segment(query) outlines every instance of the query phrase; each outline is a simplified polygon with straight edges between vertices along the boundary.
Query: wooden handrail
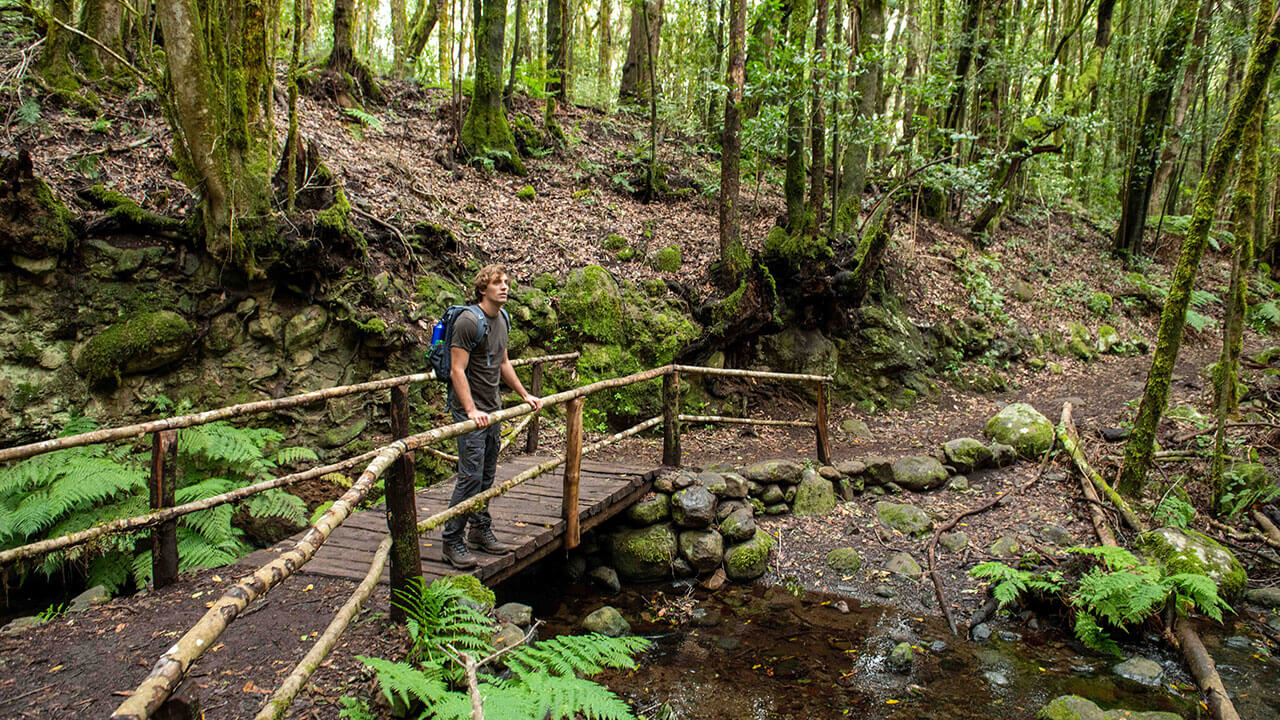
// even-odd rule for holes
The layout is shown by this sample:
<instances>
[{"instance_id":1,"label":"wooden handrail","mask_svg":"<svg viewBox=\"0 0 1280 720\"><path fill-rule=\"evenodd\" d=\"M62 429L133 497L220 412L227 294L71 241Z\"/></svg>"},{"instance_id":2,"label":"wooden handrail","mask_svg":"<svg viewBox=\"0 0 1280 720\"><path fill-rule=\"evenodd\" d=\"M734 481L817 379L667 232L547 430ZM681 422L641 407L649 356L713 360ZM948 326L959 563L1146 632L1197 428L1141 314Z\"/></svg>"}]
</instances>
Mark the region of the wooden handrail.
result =
<instances>
[{"instance_id":1,"label":"wooden handrail","mask_svg":"<svg viewBox=\"0 0 1280 720\"><path fill-rule=\"evenodd\" d=\"M112 428L108 428L6 448L0 448L0 464L52 451L139 437L148 433L185 428L238 417L286 409L348 395L387 389L397 386L436 379L433 373L417 373L350 385L332 387L277 399L248 402L207 411ZM512 361L513 366L578 358L579 352L558 355L524 358Z\"/></svg>"}]
</instances>

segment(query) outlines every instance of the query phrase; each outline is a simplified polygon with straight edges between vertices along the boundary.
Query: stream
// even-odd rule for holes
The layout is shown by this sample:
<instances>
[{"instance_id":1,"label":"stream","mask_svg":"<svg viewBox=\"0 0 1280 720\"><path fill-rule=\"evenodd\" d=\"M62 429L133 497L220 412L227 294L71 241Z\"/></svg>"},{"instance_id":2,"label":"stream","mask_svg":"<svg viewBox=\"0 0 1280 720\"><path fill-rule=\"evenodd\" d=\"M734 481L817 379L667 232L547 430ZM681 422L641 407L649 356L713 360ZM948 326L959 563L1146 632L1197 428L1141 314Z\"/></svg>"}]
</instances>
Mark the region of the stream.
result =
<instances>
[{"instance_id":1,"label":"stream","mask_svg":"<svg viewBox=\"0 0 1280 720\"><path fill-rule=\"evenodd\" d=\"M579 619L605 604L613 605L631 622L632 632L655 641L635 670L610 672L598 678L648 718L687 719L861 718L959 720L983 718L1033 718L1040 707L1059 695L1078 694L1105 708L1172 712L1183 718L1210 717L1180 659L1155 636L1124 643L1125 657L1149 658L1164 668L1157 684L1148 687L1117 676L1112 669L1120 659L1091 652L1058 629L1006 616L989 624L990 637L982 643L952 636L941 617L911 615L893 607L865 606L837 596L806 592L796 595L781 587L727 585L716 592L670 584L625 589L619 596L603 597L576 585L552 596L546 585L509 588L511 599L532 605L545 634L581 632ZM1280 666L1266 638L1231 622L1224 626L1201 631L1242 719L1280 718ZM891 650L901 642L911 643L914 657L908 670L894 669L887 660Z\"/></svg>"}]
</instances>

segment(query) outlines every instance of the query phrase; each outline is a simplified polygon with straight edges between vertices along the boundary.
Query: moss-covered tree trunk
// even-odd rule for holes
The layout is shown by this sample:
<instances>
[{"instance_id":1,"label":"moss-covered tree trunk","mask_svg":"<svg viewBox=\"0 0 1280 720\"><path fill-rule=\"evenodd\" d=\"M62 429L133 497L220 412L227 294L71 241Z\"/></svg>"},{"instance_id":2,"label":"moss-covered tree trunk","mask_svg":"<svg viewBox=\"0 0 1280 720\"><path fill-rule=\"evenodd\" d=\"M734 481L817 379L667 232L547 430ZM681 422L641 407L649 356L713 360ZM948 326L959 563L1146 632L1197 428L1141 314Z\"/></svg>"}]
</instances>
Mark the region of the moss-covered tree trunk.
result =
<instances>
[{"instance_id":1,"label":"moss-covered tree trunk","mask_svg":"<svg viewBox=\"0 0 1280 720\"><path fill-rule=\"evenodd\" d=\"M363 103L352 97L351 93L359 93L367 100L378 101L382 98L381 90L372 73L355 55L354 46L353 24L356 18L356 0L334 0L332 20L333 30L333 46L325 68L331 74L337 87L337 101L345 107L354 107Z\"/></svg>"},{"instance_id":2,"label":"moss-covered tree trunk","mask_svg":"<svg viewBox=\"0 0 1280 720\"><path fill-rule=\"evenodd\" d=\"M523 175L524 167L520 159L503 109L501 78L506 16L506 0L473 0L475 43L474 69L475 77L471 102L461 130L460 141L464 155L475 158L489 158L499 167Z\"/></svg>"},{"instance_id":3,"label":"moss-covered tree trunk","mask_svg":"<svg viewBox=\"0 0 1280 720\"><path fill-rule=\"evenodd\" d=\"M1148 214L1157 213L1164 202L1167 186L1176 166L1179 153L1183 146L1182 134L1193 95L1200 88L1205 64L1205 46L1212 23L1212 17L1216 2L1202 0L1188 50L1187 59L1178 93L1173 102L1166 141L1161 152L1152 186Z\"/></svg>"},{"instance_id":4,"label":"moss-covered tree trunk","mask_svg":"<svg viewBox=\"0 0 1280 720\"><path fill-rule=\"evenodd\" d=\"M598 20L597 95L602 101L607 97L605 93L611 84L613 43L612 20L612 7L611 0L601 0Z\"/></svg>"},{"instance_id":5,"label":"moss-covered tree trunk","mask_svg":"<svg viewBox=\"0 0 1280 720\"><path fill-rule=\"evenodd\" d=\"M982 0L964 0L964 13L959 36L955 41L957 46L955 67L951 79L951 92L943 121L942 127L955 131L962 128L964 120L964 110L968 93L969 71L974 59L974 51L979 41L979 29L982 12Z\"/></svg>"},{"instance_id":6,"label":"moss-covered tree trunk","mask_svg":"<svg viewBox=\"0 0 1280 720\"><path fill-rule=\"evenodd\" d=\"M392 73L396 77L402 77L406 76L407 60L407 41L409 34L407 15L406 0L390 0L390 16L393 52Z\"/></svg>"},{"instance_id":7,"label":"moss-covered tree trunk","mask_svg":"<svg viewBox=\"0 0 1280 720\"><path fill-rule=\"evenodd\" d=\"M406 43L405 58L405 66L412 66L423 52L432 31L440 18L442 0L422 0L418 7L410 24L410 29ZM440 40L442 45L447 45L446 32L442 24Z\"/></svg>"},{"instance_id":8,"label":"moss-covered tree trunk","mask_svg":"<svg viewBox=\"0 0 1280 720\"><path fill-rule=\"evenodd\" d=\"M1026 117L1014 127L1005 152L1001 153L989 177L990 199L971 225L970 232L974 235L984 235L1002 214L1012 198L1012 191L1023 164L1037 153L1055 150L1056 146L1037 144L1062 128L1068 118L1077 114L1091 98L1101 76L1103 61L1112 38L1112 14L1119 0L1100 0L1097 9L1097 24L1093 43L1088 52L1081 71L1075 76L1069 91L1064 94L1052 113L1040 113ZM1064 71L1058 74L1065 78L1069 74Z\"/></svg>"},{"instance_id":9,"label":"moss-covered tree trunk","mask_svg":"<svg viewBox=\"0 0 1280 720\"><path fill-rule=\"evenodd\" d=\"M184 182L200 199L206 246L214 257L253 271L255 254L273 239L275 230L271 177L275 152L275 134L272 90L274 78L269 43L276 5L258 0L224 4L210 0L174 0L157 4L157 19L164 37L175 153ZM220 37L220 42L204 42L207 37Z\"/></svg>"},{"instance_id":10,"label":"moss-covered tree trunk","mask_svg":"<svg viewBox=\"0 0 1280 720\"><path fill-rule=\"evenodd\" d=\"M1131 257L1140 254L1143 235L1158 156L1161 148L1174 87L1180 75L1183 55L1193 27L1197 8L1197 0L1178 0L1171 9L1157 48L1155 60L1146 85L1148 89L1142 118L1133 151L1121 200L1121 217L1114 237L1113 251L1122 256Z\"/></svg>"},{"instance_id":11,"label":"moss-covered tree trunk","mask_svg":"<svg viewBox=\"0 0 1280 720\"><path fill-rule=\"evenodd\" d=\"M655 66L660 48L661 29L663 22L663 0L632 0L627 55L623 68L618 100L624 104L649 105L650 100L657 91L656 82L650 71L650 66Z\"/></svg>"},{"instance_id":12,"label":"moss-covered tree trunk","mask_svg":"<svg viewBox=\"0 0 1280 720\"><path fill-rule=\"evenodd\" d=\"M883 0L864 0L860 5L856 23L857 51L850 61L851 77L851 93L857 98L858 106L853 122L853 132L845 147L837 197L836 222L837 232L847 232L858 218L866 176L870 148L874 140L872 128L881 91L883 42L885 25Z\"/></svg>"},{"instance_id":13,"label":"moss-covered tree trunk","mask_svg":"<svg viewBox=\"0 0 1280 720\"><path fill-rule=\"evenodd\" d=\"M1135 496L1141 493L1152 458L1156 429L1165 407L1174 366L1179 350L1191 293L1199 263L1203 255L1217 205L1224 189L1232 159L1240 149L1241 137L1259 105L1274 66L1280 42L1280 15L1272 13L1265 32L1254 45L1240 89L1234 99L1225 125L1214 146L1198 186L1190 225L1184 239L1161 318L1152 365L1132 433L1126 448L1124 462L1117 487L1123 494Z\"/></svg>"},{"instance_id":14,"label":"moss-covered tree trunk","mask_svg":"<svg viewBox=\"0 0 1280 720\"><path fill-rule=\"evenodd\" d=\"M804 233L808 225L807 210L805 196L805 101L806 97L805 50L809 19L809 0L790 0L787 4L787 69L789 78L787 115L786 160L784 180L784 194L787 212L787 232L792 235Z\"/></svg>"},{"instance_id":15,"label":"moss-covered tree trunk","mask_svg":"<svg viewBox=\"0 0 1280 720\"><path fill-rule=\"evenodd\" d=\"M565 77L569 48L566 40L568 27L572 20L568 11L568 0L547 0L546 21L546 44L548 80L545 89L549 95L564 102L565 99Z\"/></svg>"},{"instance_id":16,"label":"moss-covered tree trunk","mask_svg":"<svg viewBox=\"0 0 1280 720\"><path fill-rule=\"evenodd\" d=\"M826 53L826 40L828 20L828 0L815 0L814 58L812 67L810 123L810 184L808 208L811 232L819 232L823 221L822 209L825 197L826 147L824 100Z\"/></svg>"},{"instance_id":17,"label":"moss-covered tree trunk","mask_svg":"<svg viewBox=\"0 0 1280 720\"><path fill-rule=\"evenodd\" d=\"M50 89L64 99L69 99L81 86L70 62L72 50L75 44L74 35L63 27L71 25L73 21L74 0L51 0L49 7L49 18L46 22L46 37L40 53L40 58L35 67L39 76Z\"/></svg>"},{"instance_id":18,"label":"moss-covered tree trunk","mask_svg":"<svg viewBox=\"0 0 1280 720\"><path fill-rule=\"evenodd\" d=\"M719 249L723 284L728 287L736 286L747 263L746 254L742 244L739 213L741 142L740 136L741 118L740 111L745 85L745 42L746 0L731 0L729 11L729 52L726 82L728 87L721 138L721 173L719 215Z\"/></svg>"},{"instance_id":19,"label":"moss-covered tree trunk","mask_svg":"<svg viewBox=\"0 0 1280 720\"><path fill-rule=\"evenodd\" d=\"M79 29L119 56L125 56L123 28L124 27L123 6L121 0L83 0L80 11ZM113 74L123 69L112 55L93 43L78 38L76 44L76 56L82 68L91 76L95 77L107 74Z\"/></svg>"}]
</instances>

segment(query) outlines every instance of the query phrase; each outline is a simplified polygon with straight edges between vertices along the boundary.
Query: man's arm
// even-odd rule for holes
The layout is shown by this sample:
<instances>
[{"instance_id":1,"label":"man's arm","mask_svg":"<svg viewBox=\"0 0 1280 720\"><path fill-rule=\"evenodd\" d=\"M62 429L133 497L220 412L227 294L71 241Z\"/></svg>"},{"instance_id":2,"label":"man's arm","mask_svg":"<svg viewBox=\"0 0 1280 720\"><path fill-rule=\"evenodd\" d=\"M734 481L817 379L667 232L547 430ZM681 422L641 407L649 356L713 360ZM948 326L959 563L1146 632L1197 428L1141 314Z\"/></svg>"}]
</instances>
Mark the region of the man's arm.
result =
<instances>
[{"instance_id":1,"label":"man's arm","mask_svg":"<svg viewBox=\"0 0 1280 720\"><path fill-rule=\"evenodd\" d=\"M534 411L538 411L542 406L542 399L528 393L523 386L510 361L507 353L504 349L504 353L500 368L500 372L501 380L518 393L525 402L531 405Z\"/></svg>"},{"instance_id":2,"label":"man's arm","mask_svg":"<svg viewBox=\"0 0 1280 720\"><path fill-rule=\"evenodd\" d=\"M450 369L450 376L455 396L468 418L474 421L478 427L486 427L491 421L490 416L486 413L477 409L474 403L466 375L466 369L469 362L470 353L462 347L453 346L449 349L451 354Z\"/></svg>"}]
</instances>

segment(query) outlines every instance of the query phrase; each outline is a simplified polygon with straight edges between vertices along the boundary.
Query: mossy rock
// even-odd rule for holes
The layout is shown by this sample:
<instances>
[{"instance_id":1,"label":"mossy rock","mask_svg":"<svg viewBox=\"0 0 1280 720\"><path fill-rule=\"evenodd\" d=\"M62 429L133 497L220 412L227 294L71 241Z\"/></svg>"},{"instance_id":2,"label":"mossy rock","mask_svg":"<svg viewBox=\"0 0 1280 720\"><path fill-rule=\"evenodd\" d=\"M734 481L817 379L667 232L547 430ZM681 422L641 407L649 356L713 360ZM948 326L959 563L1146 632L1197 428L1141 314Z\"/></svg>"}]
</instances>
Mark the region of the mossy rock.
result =
<instances>
[{"instance_id":1,"label":"mossy rock","mask_svg":"<svg viewBox=\"0 0 1280 720\"><path fill-rule=\"evenodd\" d=\"M839 367L840 358L837 346L818 330L802 330L798 327L790 326L777 333L759 338L759 350L757 359L763 364L776 371L820 375L835 375Z\"/></svg>"},{"instance_id":2,"label":"mossy rock","mask_svg":"<svg viewBox=\"0 0 1280 720\"><path fill-rule=\"evenodd\" d=\"M1093 702L1085 698L1073 695L1067 695L1056 698L1040 709L1036 716L1037 720L1106 720L1103 711Z\"/></svg>"},{"instance_id":3,"label":"mossy rock","mask_svg":"<svg viewBox=\"0 0 1280 720\"><path fill-rule=\"evenodd\" d=\"M651 264L656 271L671 273L678 272L682 266L682 254L678 245L670 245L663 248L654 254Z\"/></svg>"},{"instance_id":4,"label":"mossy rock","mask_svg":"<svg viewBox=\"0 0 1280 720\"><path fill-rule=\"evenodd\" d=\"M496 597L494 592L473 575L461 574L441 578L435 581L451 585L465 594L468 599L486 609L492 609L496 603Z\"/></svg>"},{"instance_id":5,"label":"mossy rock","mask_svg":"<svg viewBox=\"0 0 1280 720\"><path fill-rule=\"evenodd\" d=\"M616 252L615 255L616 260L620 262L629 262L635 259L638 255L638 251L633 248L625 247Z\"/></svg>"},{"instance_id":6,"label":"mossy rock","mask_svg":"<svg viewBox=\"0 0 1280 720\"><path fill-rule=\"evenodd\" d=\"M612 276L603 268L597 265L591 265L572 272L559 296L561 310L566 320L575 325L584 337L605 343L620 343L626 338L621 290Z\"/></svg>"},{"instance_id":7,"label":"mossy rock","mask_svg":"<svg viewBox=\"0 0 1280 720\"><path fill-rule=\"evenodd\" d=\"M1163 565L1169 574L1182 573L1202 574L1217 583L1219 595L1228 600L1242 594L1247 582L1246 570L1231 551L1215 540L1199 532L1172 527L1163 527L1138 536L1134 546L1146 557Z\"/></svg>"},{"instance_id":8,"label":"mossy rock","mask_svg":"<svg viewBox=\"0 0 1280 720\"><path fill-rule=\"evenodd\" d=\"M916 537L922 537L932 529L933 523L926 512L920 508L910 504L898 504L885 501L875 503L875 508L879 522L886 527Z\"/></svg>"},{"instance_id":9,"label":"mossy rock","mask_svg":"<svg viewBox=\"0 0 1280 720\"><path fill-rule=\"evenodd\" d=\"M144 372L162 367L184 357L190 349L194 336L194 329L183 317L171 311L157 311L137 314L120 323L112 325L88 341L77 359L76 370L91 384L102 384L108 381L118 382L124 374Z\"/></svg>"},{"instance_id":10,"label":"mossy rock","mask_svg":"<svg viewBox=\"0 0 1280 720\"><path fill-rule=\"evenodd\" d=\"M677 537L670 524L659 524L643 528L621 530L613 535L611 545L612 562L620 577L632 581L651 581L668 577L671 573L671 565L677 555Z\"/></svg>"},{"instance_id":11,"label":"mossy rock","mask_svg":"<svg viewBox=\"0 0 1280 720\"><path fill-rule=\"evenodd\" d=\"M1054 444L1054 429L1050 421L1032 406L1025 403L1014 403L1003 409L989 420L984 429L985 435L996 442L1013 446L1023 458L1038 459Z\"/></svg>"},{"instance_id":12,"label":"mossy rock","mask_svg":"<svg viewBox=\"0 0 1280 720\"><path fill-rule=\"evenodd\" d=\"M627 520L638 527L644 527L661 522L669 518L670 514L669 497L666 493L658 492L652 492L628 507L624 513Z\"/></svg>"},{"instance_id":13,"label":"mossy rock","mask_svg":"<svg viewBox=\"0 0 1280 720\"><path fill-rule=\"evenodd\" d=\"M946 461L960 473L967 473L987 467L993 462L993 455L991 450L979 440L967 437L950 440L943 444L942 448Z\"/></svg>"},{"instance_id":14,"label":"mossy rock","mask_svg":"<svg viewBox=\"0 0 1280 720\"><path fill-rule=\"evenodd\" d=\"M601 245L605 250L616 251L628 247L627 239L617 233L612 233L601 239Z\"/></svg>"},{"instance_id":15,"label":"mossy rock","mask_svg":"<svg viewBox=\"0 0 1280 720\"><path fill-rule=\"evenodd\" d=\"M415 287L414 297L428 317L439 318L450 305L463 304L468 296L466 289L459 285L435 273L426 272L419 277Z\"/></svg>"},{"instance_id":16,"label":"mossy rock","mask_svg":"<svg viewBox=\"0 0 1280 720\"><path fill-rule=\"evenodd\" d=\"M835 571L844 575L851 575L859 570L863 563L863 559L853 547L842 547L834 549L827 554L825 560L828 567Z\"/></svg>"},{"instance_id":17,"label":"mossy rock","mask_svg":"<svg viewBox=\"0 0 1280 720\"><path fill-rule=\"evenodd\" d=\"M724 564L727 577L731 580L740 582L753 580L763 575L767 569L769 553L775 543L773 537L762 530L757 530L754 536L748 541L732 546L725 551Z\"/></svg>"},{"instance_id":18,"label":"mossy rock","mask_svg":"<svg viewBox=\"0 0 1280 720\"><path fill-rule=\"evenodd\" d=\"M32 160L27 150L21 150L16 157L0 159L0 252L9 252L15 256L35 260L54 258L69 249L75 241L75 233L72 226L74 217L65 205L42 179L34 175Z\"/></svg>"},{"instance_id":19,"label":"mossy rock","mask_svg":"<svg viewBox=\"0 0 1280 720\"><path fill-rule=\"evenodd\" d=\"M1099 326L1097 333L1096 347L1098 352L1102 354L1112 353L1114 351L1118 354L1122 348L1122 340L1119 334L1113 326L1104 324Z\"/></svg>"},{"instance_id":20,"label":"mossy rock","mask_svg":"<svg viewBox=\"0 0 1280 720\"><path fill-rule=\"evenodd\" d=\"M906 489L918 492L934 489L942 486L948 478L948 473L940 462L935 458L927 456L907 456L899 459L893 463L892 470L893 482Z\"/></svg>"},{"instance_id":21,"label":"mossy rock","mask_svg":"<svg viewBox=\"0 0 1280 720\"><path fill-rule=\"evenodd\" d=\"M520 200L528 202L532 201L538 196L533 186L528 184L521 187L516 194Z\"/></svg>"},{"instance_id":22,"label":"mossy rock","mask_svg":"<svg viewBox=\"0 0 1280 720\"><path fill-rule=\"evenodd\" d=\"M830 481L821 477L815 470L805 469L802 480L795 488L795 496L792 501L792 509L794 514L800 516L810 516L823 515L834 509L836 503L834 487Z\"/></svg>"},{"instance_id":23,"label":"mossy rock","mask_svg":"<svg viewBox=\"0 0 1280 720\"><path fill-rule=\"evenodd\" d=\"M1099 291L1092 294L1086 302L1086 308L1092 313L1099 316L1104 316L1110 313L1113 302L1112 296L1107 293Z\"/></svg>"}]
</instances>

